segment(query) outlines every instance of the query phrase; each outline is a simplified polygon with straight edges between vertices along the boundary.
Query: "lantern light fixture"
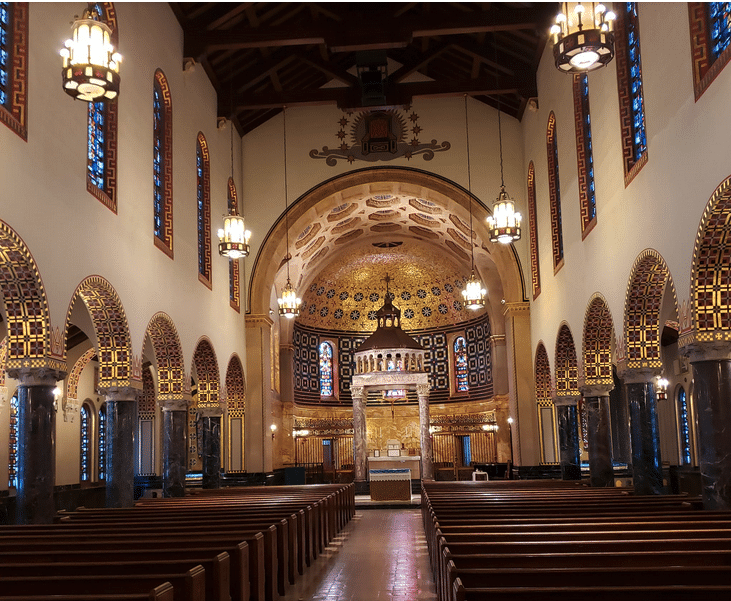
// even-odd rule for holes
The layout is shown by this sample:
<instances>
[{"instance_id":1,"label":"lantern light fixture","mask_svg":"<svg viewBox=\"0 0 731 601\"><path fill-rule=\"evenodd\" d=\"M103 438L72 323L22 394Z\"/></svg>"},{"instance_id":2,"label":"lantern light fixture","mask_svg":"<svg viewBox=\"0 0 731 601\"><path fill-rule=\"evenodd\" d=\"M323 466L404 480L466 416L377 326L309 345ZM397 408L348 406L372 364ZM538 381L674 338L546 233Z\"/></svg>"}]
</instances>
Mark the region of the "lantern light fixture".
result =
<instances>
[{"instance_id":1,"label":"lantern light fixture","mask_svg":"<svg viewBox=\"0 0 731 601\"><path fill-rule=\"evenodd\" d=\"M62 79L64 91L75 99L91 102L114 100L118 96L120 84L119 68L122 57L115 49L111 41L112 33L111 28L103 22L95 9L86 8L82 17L73 23L71 36L66 42L60 53L63 58Z\"/></svg>"},{"instance_id":2,"label":"lantern light fixture","mask_svg":"<svg viewBox=\"0 0 731 601\"><path fill-rule=\"evenodd\" d=\"M249 241L251 236L251 232L245 228L244 217L238 214L234 203L229 200L229 214L224 217L224 221L223 228L218 230L219 244L219 253L220 255L234 260L247 257L250 251ZM231 141L231 180L233 181L234 174L233 147L233 120L230 118L229 122L231 129L230 135Z\"/></svg>"},{"instance_id":3,"label":"lantern light fixture","mask_svg":"<svg viewBox=\"0 0 731 601\"><path fill-rule=\"evenodd\" d=\"M554 39L554 58L556 67L562 72L577 73L592 71L608 64L614 58L614 44L613 23L616 19L616 14L601 3L563 2L561 6L561 12L556 16L555 23L549 30Z\"/></svg>"},{"instance_id":4,"label":"lantern light fixture","mask_svg":"<svg viewBox=\"0 0 731 601\"><path fill-rule=\"evenodd\" d=\"M656 380L657 390L657 400L662 401L667 400L668 396L667 394L667 390L669 383L667 379L659 375Z\"/></svg>"}]
</instances>

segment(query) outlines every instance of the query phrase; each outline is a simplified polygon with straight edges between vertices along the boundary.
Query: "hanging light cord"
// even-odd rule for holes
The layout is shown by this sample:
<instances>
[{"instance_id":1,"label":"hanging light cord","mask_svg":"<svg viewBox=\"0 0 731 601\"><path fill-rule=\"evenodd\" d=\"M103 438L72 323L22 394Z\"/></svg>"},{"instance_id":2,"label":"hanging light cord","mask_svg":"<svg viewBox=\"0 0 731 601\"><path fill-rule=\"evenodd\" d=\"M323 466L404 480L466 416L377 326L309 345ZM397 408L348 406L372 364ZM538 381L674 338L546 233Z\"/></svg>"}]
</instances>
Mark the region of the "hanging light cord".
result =
<instances>
[{"instance_id":1,"label":"hanging light cord","mask_svg":"<svg viewBox=\"0 0 731 601\"><path fill-rule=\"evenodd\" d=\"M469 131L468 124L467 101L467 94L464 95L465 117L466 143L467 149L468 186L469 198L468 200L469 204L470 228L470 240L469 240L471 251L471 268L474 273L474 246L472 241L473 229L472 213L471 208L472 204L471 189L471 179L470 156Z\"/></svg>"},{"instance_id":2,"label":"hanging light cord","mask_svg":"<svg viewBox=\"0 0 731 601\"><path fill-rule=\"evenodd\" d=\"M496 34L493 34L494 52L495 74L496 83L497 101L498 120L499 142L500 167L501 179L501 187L504 188L503 158L501 127L501 95L497 91L499 87L499 78L497 58L497 41Z\"/></svg>"},{"instance_id":3,"label":"hanging light cord","mask_svg":"<svg viewBox=\"0 0 731 601\"><path fill-rule=\"evenodd\" d=\"M289 252L289 241L288 218L288 198L287 175L287 146L286 123L286 106L283 106L283 118L284 140L284 178L285 200L285 218L286 240L286 251L287 273L288 284L290 280L290 270L289 263L290 259Z\"/></svg>"}]
</instances>

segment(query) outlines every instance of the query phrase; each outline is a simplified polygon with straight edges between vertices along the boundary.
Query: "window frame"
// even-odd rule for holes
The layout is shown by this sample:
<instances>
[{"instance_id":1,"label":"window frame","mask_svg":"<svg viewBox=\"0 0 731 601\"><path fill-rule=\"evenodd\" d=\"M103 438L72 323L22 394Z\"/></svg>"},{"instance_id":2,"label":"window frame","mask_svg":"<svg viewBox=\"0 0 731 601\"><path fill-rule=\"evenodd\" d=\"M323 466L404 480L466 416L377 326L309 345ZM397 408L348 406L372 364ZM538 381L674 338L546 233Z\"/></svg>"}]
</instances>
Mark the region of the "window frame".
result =
<instances>
[{"instance_id":1,"label":"window frame","mask_svg":"<svg viewBox=\"0 0 731 601\"><path fill-rule=\"evenodd\" d=\"M557 127L556 116L552 110L549 115L546 135L548 176L552 238L552 248L554 275L564 266L564 252L562 226L562 219L560 189L560 176L558 156Z\"/></svg>"},{"instance_id":2,"label":"window frame","mask_svg":"<svg viewBox=\"0 0 731 601\"><path fill-rule=\"evenodd\" d=\"M20 137L23 141L27 141L28 79L28 49L29 27L29 2L9 2L9 34L11 38L8 53L8 105L0 104L0 121Z\"/></svg>"},{"instance_id":3,"label":"window frame","mask_svg":"<svg viewBox=\"0 0 731 601\"><path fill-rule=\"evenodd\" d=\"M593 230L597 222L596 187L593 157L593 145L591 125L588 73L573 75L573 86L578 178L582 240Z\"/></svg>"},{"instance_id":4,"label":"window frame","mask_svg":"<svg viewBox=\"0 0 731 601\"><path fill-rule=\"evenodd\" d=\"M731 43L724 50L714 59L713 54L709 8L709 2L688 2L692 71L695 99L696 103L725 67L731 58Z\"/></svg>"},{"instance_id":5,"label":"window frame","mask_svg":"<svg viewBox=\"0 0 731 601\"><path fill-rule=\"evenodd\" d=\"M163 71L157 68L153 82L153 206L154 220L153 235L155 246L172 259L174 258L173 241L173 125L172 101L169 86ZM157 109L155 105L155 96L156 92L160 99L160 126L158 127ZM160 173L158 179L155 159L159 147L160 157ZM159 234L156 222L159 217L160 223Z\"/></svg>"},{"instance_id":6,"label":"window frame","mask_svg":"<svg viewBox=\"0 0 731 601\"><path fill-rule=\"evenodd\" d=\"M203 133L199 131L196 142L196 196L198 248L198 264L197 269L199 281L212 290L211 230L210 183L210 156L207 142Z\"/></svg>"},{"instance_id":7,"label":"window frame","mask_svg":"<svg viewBox=\"0 0 731 601\"><path fill-rule=\"evenodd\" d=\"M335 346L331 340L327 339L321 339L318 344L318 385L320 396L319 398L336 399L336 382L335 375L336 371L335 366ZM323 356L322 351L324 344L330 349L330 376L331 394L323 394L323 381L322 372L320 368Z\"/></svg>"}]
</instances>

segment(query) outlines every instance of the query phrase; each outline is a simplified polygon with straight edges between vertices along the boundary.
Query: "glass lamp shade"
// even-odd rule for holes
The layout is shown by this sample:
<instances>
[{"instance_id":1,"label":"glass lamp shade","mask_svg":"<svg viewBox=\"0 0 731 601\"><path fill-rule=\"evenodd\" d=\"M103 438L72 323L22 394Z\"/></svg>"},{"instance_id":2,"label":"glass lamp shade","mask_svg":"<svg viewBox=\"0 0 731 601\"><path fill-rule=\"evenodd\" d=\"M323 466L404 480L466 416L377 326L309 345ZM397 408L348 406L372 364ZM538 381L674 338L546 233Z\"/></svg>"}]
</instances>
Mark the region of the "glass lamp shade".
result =
<instances>
[{"instance_id":1,"label":"glass lamp shade","mask_svg":"<svg viewBox=\"0 0 731 601\"><path fill-rule=\"evenodd\" d=\"M224 228L218 230L219 244L219 254L232 259L236 259L248 256L250 249L249 243L251 232L245 229L244 218L236 214L232 214L224 217Z\"/></svg>"},{"instance_id":2,"label":"glass lamp shade","mask_svg":"<svg viewBox=\"0 0 731 601\"><path fill-rule=\"evenodd\" d=\"M75 21L72 27L72 33L60 53L63 58L62 77L64 91L74 98L89 102L112 100L118 96L120 82L119 67L121 58L111 43L111 29L104 23L93 18L92 13L87 9L82 18Z\"/></svg>"},{"instance_id":3,"label":"glass lamp shade","mask_svg":"<svg viewBox=\"0 0 731 601\"><path fill-rule=\"evenodd\" d=\"M476 310L484 307L486 303L486 296L487 292L482 283L475 275L474 271L472 271L470 278L462 292L465 305L468 309Z\"/></svg>"},{"instance_id":4,"label":"glass lamp shade","mask_svg":"<svg viewBox=\"0 0 731 601\"><path fill-rule=\"evenodd\" d=\"M299 315L299 309L302 301L297 295L288 277L287 282L278 301L279 307L279 315L290 319Z\"/></svg>"},{"instance_id":5,"label":"glass lamp shade","mask_svg":"<svg viewBox=\"0 0 731 601\"><path fill-rule=\"evenodd\" d=\"M656 397L658 401L662 401L667 400L668 397L667 392L667 388L670 382L666 379L659 376L656 383L657 385L657 397Z\"/></svg>"},{"instance_id":6,"label":"glass lamp shade","mask_svg":"<svg viewBox=\"0 0 731 601\"><path fill-rule=\"evenodd\" d=\"M614 58L614 37L612 29L616 15L603 4L599 3L564 2L550 33L554 38L554 58L556 67L562 72L575 73L588 72L608 64Z\"/></svg>"},{"instance_id":7,"label":"glass lamp shade","mask_svg":"<svg viewBox=\"0 0 731 601\"><path fill-rule=\"evenodd\" d=\"M491 241L507 244L511 242L519 240L521 236L521 225L522 217L520 213L516 212L514 202L507 193L503 185L493 207L493 215L487 217Z\"/></svg>"}]
</instances>

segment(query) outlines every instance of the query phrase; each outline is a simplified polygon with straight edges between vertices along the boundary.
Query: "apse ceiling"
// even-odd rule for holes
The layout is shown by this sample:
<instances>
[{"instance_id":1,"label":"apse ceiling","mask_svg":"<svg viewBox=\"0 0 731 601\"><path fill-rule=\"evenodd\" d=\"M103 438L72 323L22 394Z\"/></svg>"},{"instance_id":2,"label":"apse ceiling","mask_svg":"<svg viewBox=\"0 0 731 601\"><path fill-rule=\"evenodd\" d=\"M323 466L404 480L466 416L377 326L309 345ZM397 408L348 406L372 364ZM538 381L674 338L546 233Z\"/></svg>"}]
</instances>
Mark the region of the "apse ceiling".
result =
<instances>
[{"instance_id":1,"label":"apse ceiling","mask_svg":"<svg viewBox=\"0 0 731 601\"><path fill-rule=\"evenodd\" d=\"M465 2L459 3L422 2L418 3L373 2L358 3L320 2L197 3L169 3L184 31L184 56L187 65L202 64L217 92L219 117L231 117L243 136L275 115L285 106L331 104L350 109L365 106L404 106L416 97L462 96L466 93L491 106L499 106L505 113L520 119L530 99L537 96L536 71L558 3ZM364 67L372 74L375 65L387 64L379 82L380 90L374 97Z\"/></svg>"}]
</instances>

